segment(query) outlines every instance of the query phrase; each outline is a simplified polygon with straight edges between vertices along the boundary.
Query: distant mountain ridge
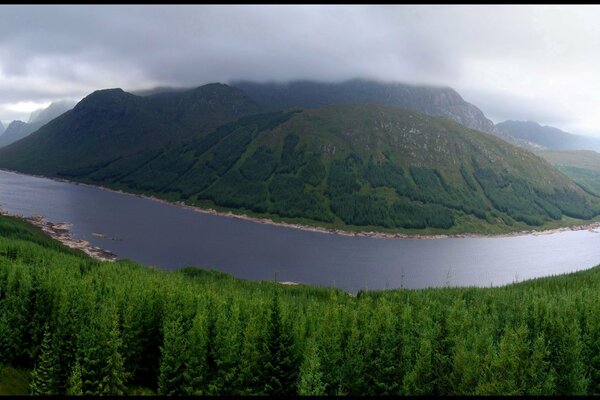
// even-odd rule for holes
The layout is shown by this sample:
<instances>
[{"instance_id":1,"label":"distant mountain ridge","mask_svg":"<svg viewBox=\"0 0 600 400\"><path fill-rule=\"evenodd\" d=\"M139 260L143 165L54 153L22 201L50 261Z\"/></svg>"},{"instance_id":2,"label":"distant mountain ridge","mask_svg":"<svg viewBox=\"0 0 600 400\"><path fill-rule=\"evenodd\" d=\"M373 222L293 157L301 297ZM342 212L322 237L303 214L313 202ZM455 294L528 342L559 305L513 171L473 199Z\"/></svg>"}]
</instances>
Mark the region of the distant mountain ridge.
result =
<instances>
[{"instance_id":1,"label":"distant mountain ridge","mask_svg":"<svg viewBox=\"0 0 600 400\"><path fill-rule=\"evenodd\" d=\"M73 108L77 103L76 101L68 100L61 100L59 101L53 102L46 108L37 110L31 113L28 123L37 123L43 125L57 117L61 115L65 112Z\"/></svg>"},{"instance_id":2,"label":"distant mountain ridge","mask_svg":"<svg viewBox=\"0 0 600 400\"><path fill-rule=\"evenodd\" d=\"M5 127L1 121L0 122L0 135L2 135L4 133L5 129Z\"/></svg>"},{"instance_id":3,"label":"distant mountain ridge","mask_svg":"<svg viewBox=\"0 0 600 400\"><path fill-rule=\"evenodd\" d=\"M527 143L538 146L533 150L540 150L544 149L553 150L593 150L600 151L600 138L587 137L566 132L554 127L548 126L542 126L538 123L533 121L518 121L508 120L496 125L498 131L524 143L523 147L527 147Z\"/></svg>"},{"instance_id":4,"label":"distant mountain ridge","mask_svg":"<svg viewBox=\"0 0 600 400\"><path fill-rule=\"evenodd\" d=\"M44 125L72 108L75 104L75 102L67 100L60 101L51 103L48 107L32 112L28 123L18 120L12 121L0 137L0 148L11 144L26 137L40 128Z\"/></svg>"},{"instance_id":5,"label":"distant mountain ridge","mask_svg":"<svg viewBox=\"0 0 600 400\"><path fill-rule=\"evenodd\" d=\"M11 144L29 135L34 132L42 126L42 124L36 123L31 123L31 124L18 120L16 120L11 122L2 135L0 135L0 148Z\"/></svg>"}]
</instances>

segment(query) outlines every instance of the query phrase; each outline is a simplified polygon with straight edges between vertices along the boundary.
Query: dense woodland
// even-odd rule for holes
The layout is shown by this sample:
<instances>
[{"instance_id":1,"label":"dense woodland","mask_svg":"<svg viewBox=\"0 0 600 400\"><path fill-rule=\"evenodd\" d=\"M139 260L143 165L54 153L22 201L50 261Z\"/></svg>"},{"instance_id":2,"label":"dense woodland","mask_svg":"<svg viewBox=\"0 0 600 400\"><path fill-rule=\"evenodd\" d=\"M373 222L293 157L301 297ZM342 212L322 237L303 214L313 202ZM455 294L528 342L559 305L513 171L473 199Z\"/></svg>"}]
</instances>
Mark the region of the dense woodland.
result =
<instances>
[{"instance_id":1,"label":"dense woodland","mask_svg":"<svg viewBox=\"0 0 600 400\"><path fill-rule=\"evenodd\" d=\"M600 269L530 281L499 288L448 288L349 293L338 290L305 286L289 287L272 282L241 281L220 273L191 268L170 273L126 261L104 264L62 247L22 221L0 217L0 361L2 365L30 371L29 388L31 394L121 394L128 393L189 394L508 394L600 394Z\"/></svg>"}]
</instances>

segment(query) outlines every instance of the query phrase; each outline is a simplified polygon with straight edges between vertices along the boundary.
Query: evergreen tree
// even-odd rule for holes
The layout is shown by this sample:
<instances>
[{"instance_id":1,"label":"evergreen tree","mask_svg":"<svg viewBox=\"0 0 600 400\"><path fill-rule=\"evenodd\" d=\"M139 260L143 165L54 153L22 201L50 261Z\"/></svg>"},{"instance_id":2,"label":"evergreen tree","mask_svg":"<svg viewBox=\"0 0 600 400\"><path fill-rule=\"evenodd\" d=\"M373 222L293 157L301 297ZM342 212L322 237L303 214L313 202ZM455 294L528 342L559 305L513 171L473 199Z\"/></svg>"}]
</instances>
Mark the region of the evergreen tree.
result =
<instances>
[{"instance_id":1,"label":"evergreen tree","mask_svg":"<svg viewBox=\"0 0 600 400\"><path fill-rule=\"evenodd\" d=\"M289 333L288 327L283 324L277 291L275 293L272 300L270 318L267 339L268 358L265 367L265 386L264 391L267 395L284 396L288 396L296 394L298 367L294 351L294 345L293 338Z\"/></svg>"},{"instance_id":2,"label":"evergreen tree","mask_svg":"<svg viewBox=\"0 0 600 400\"><path fill-rule=\"evenodd\" d=\"M237 391L235 385L239 370L240 358L241 332L239 312L239 305L229 296L220 308L217 315L215 326L215 336L212 349L215 368L215 373L209 387L210 394L231 395Z\"/></svg>"},{"instance_id":3,"label":"evergreen tree","mask_svg":"<svg viewBox=\"0 0 600 400\"><path fill-rule=\"evenodd\" d=\"M46 325L37 363L32 373L30 388L30 393L33 395L52 395L57 394L56 381L56 356L52 346L52 336L47 324Z\"/></svg>"},{"instance_id":4,"label":"evergreen tree","mask_svg":"<svg viewBox=\"0 0 600 400\"><path fill-rule=\"evenodd\" d=\"M298 387L298 394L305 396L320 396L325 395L326 386L323 381L323 376L318 349L314 338L307 342L305 353L305 357L299 372L300 377Z\"/></svg>"},{"instance_id":5,"label":"evergreen tree","mask_svg":"<svg viewBox=\"0 0 600 400\"><path fill-rule=\"evenodd\" d=\"M525 391L525 395L551 395L553 392L555 378L548 359L550 353L545 342L543 335L535 337L532 347L530 356L528 357L529 363L527 371L524 379L526 380Z\"/></svg>"},{"instance_id":6,"label":"evergreen tree","mask_svg":"<svg viewBox=\"0 0 600 400\"><path fill-rule=\"evenodd\" d=\"M76 396L83 395L83 385L81 373L81 367L78 359L71 370L71 373L68 379L67 384L66 394L70 396Z\"/></svg>"},{"instance_id":7,"label":"evergreen tree","mask_svg":"<svg viewBox=\"0 0 600 400\"><path fill-rule=\"evenodd\" d=\"M159 385L158 394L171 396L174 395L180 395L185 393L184 375L185 367L185 362L184 358L187 353L186 344L182 323L181 316L178 317L165 323L164 334L164 343L160 350L162 354L160 368Z\"/></svg>"},{"instance_id":8,"label":"evergreen tree","mask_svg":"<svg viewBox=\"0 0 600 400\"><path fill-rule=\"evenodd\" d=\"M187 395L202 395L207 385L208 373L207 353L208 341L207 316L205 313L198 310L188 334L188 340L187 353L185 357L185 368L183 372L184 382L184 390Z\"/></svg>"},{"instance_id":9,"label":"evergreen tree","mask_svg":"<svg viewBox=\"0 0 600 400\"><path fill-rule=\"evenodd\" d=\"M102 374L103 376L100 385L100 394L105 395L123 395L126 389L125 383L126 379L126 373L124 369L124 361L121 355L122 341L120 336L116 317L113 318L112 327L109 333L108 340L105 345L106 347L106 357L105 364L102 370Z\"/></svg>"},{"instance_id":10,"label":"evergreen tree","mask_svg":"<svg viewBox=\"0 0 600 400\"><path fill-rule=\"evenodd\" d=\"M264 382L262 381L264 377L258 372L264 364L265 354L264 348L265 344L262 336L257 328L257 323L253 318L247 323L244 335L244 339L241 350L241 359L239 369L237 384L239 391L235 394L245 395L260 394L263 388Z\"/></svg>"}]
</instances>

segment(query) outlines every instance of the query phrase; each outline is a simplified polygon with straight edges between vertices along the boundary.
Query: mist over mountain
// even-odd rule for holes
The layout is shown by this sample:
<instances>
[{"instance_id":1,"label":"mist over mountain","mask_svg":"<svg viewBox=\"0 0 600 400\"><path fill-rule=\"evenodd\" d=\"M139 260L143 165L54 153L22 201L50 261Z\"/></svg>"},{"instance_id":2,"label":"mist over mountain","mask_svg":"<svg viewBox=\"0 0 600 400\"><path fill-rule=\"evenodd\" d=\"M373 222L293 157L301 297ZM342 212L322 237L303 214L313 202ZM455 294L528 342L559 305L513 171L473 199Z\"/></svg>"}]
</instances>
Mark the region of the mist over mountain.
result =
<instances>
[{"instance_id":1,"label":"mist over mountain","mask_svg":"<svg viewBox=\"0 0 600 400\"><path fill-rule=\"evenodd\" d=\"M5 129L5 128L2 122L0 120L0 135L2 135L4 133Z\"/></svg>"},{"instance_id":2,"label":"mist over mountain","mask_svg":"<svg viewBox=\"0 0 600 400\"><path fill-rule=\"evenodd\" d=\"M11 122L2 135L0 135L0 148L11 144L26 137L40 128L44 124L40 123L28 123L18 120Z\"/></svg>"},{"instance_id":3,"label":"mist over mountain","mask_svg":"<svg viewBox=\"0 0 600 400\"><path fill-rule=\"evenodd\" d=\"M0 137L0 148L11 144L28 136L40 128L44 125L70 109L77 103L69 100L63 100L61 101L53 102L46 108L33 111L30 116L29 122L25 122L18 120L12 121Z\"/></svg>"},{"instance_id":4,"label":"mist over mountain","mask_svg":"<svg viewBox=\"0 0 600 400\"><path fill-rule=\"evenodd\" d=\"M68 100L62 100L60 101L52 102L49 106L43 109L37 110L31 113L28 123L31 124L35 124L35 123L43 125L48 122L61 115L65 112L73 108L77 103L76 101Z\"/></svg>"},{"instance_id":5,"label":"mist over mountain","mask_svg":"<svg viewBox=\"0 0 600 400\"><path fill-rule=\"evenodd\" d=\"M128 92L137 96L143 96L141 97L149 96L157 94L166 93L181 92L191 90L194 88L190 87L185 87L187 88L178 87L160 86L155 88L135 90L128 91Z\"/></svg>"},{"instance_id":6,"label":"mist over mountain","mask_svg":"<svg viewBox=\"0 0 600 400\"><path fill-rule=\"evenodd\" d=\"M516 121L508 120L496 125L496 128L502 133L515 140L515 144L521 143L522 148L530 146L534 150L540 150L544 149L553 150L593 150L600 151L600 139L565 132L557 128L549 126L543 126L536 122L532 121Z\"/></svg>"},{"instance_id":7,"label":"mist over mountain","mask_svg":"<svg viewBox=\"0 0 600 400\"><path fill-rule=\"evenodd\" d=\"M440 116L449 118L467 127L489 133L493 133L495 129L494 124L475 106L465 101L454 89L447 87L421 86L402 83L386 83L361 79L356 79L338 83L323 83L311 81L295 81L287 83L261 83L246 81L232 81L231 85L244 91L259 104L266 109L273 110L295 107L306 108L316 108L333 104L376 104L389 105L417 111L433 116Z\"/></svg>"}]
</instances>

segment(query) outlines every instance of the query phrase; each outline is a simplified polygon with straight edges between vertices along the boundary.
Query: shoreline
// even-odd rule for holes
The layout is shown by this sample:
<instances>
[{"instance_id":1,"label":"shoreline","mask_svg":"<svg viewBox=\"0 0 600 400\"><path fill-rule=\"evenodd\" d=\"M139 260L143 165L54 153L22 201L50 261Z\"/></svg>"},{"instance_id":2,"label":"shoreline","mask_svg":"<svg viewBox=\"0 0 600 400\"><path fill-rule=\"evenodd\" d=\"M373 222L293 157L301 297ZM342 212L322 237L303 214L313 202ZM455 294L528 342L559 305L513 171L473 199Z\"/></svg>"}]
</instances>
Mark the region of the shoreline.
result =
<instances>
[{"instance_id":1,"label":"shoreline","mask_svg":"<svg viewBox=\"0 0 600 400\"><path fill-rule=\"evenodd\" d=\"M112 262L116 261L117 257L114 253L96 246L92 246L88 241L73 239L70 229L72 224L64 222L55 223L47 220L42 215L34 215L27 217L17 214L10 213L4 210L0 209L0 215L17 218L41 229L41 231L69 248L80 250L93 259L104 262Z\"/></svg>"},{"instance_id":2,"label":"shoreline","mask_svg":"<svg viewBox=\"0 0 600 400\"><path fill-rule=\"evenodd\" d=\"M524 236L531 235L535 236L552 234L569 231L593 230L600 227L600 221L577 225L538 230L527 230L503 233L492 233L488 234L478 233L423 234L391 233L372 231L359 231L355 232L334 228L326 228L306 225L298 223L278 222L266 217L265 218L255 217L244 214L237 214L230 211L220 211L210 208L204 208L186 204L182 201L169 201L150 195L133 193L98 185L94 185L60 178L29 174L25 174L17 171L0 168L1 171L27 176L48 179L58 182L72 184L145 199L201 213L217 216L237 219L257 223L312 232L354 237L368 237L378 239L405 239L428 240L455 238L498 238Z\"/></svg>"}]
</instances>

